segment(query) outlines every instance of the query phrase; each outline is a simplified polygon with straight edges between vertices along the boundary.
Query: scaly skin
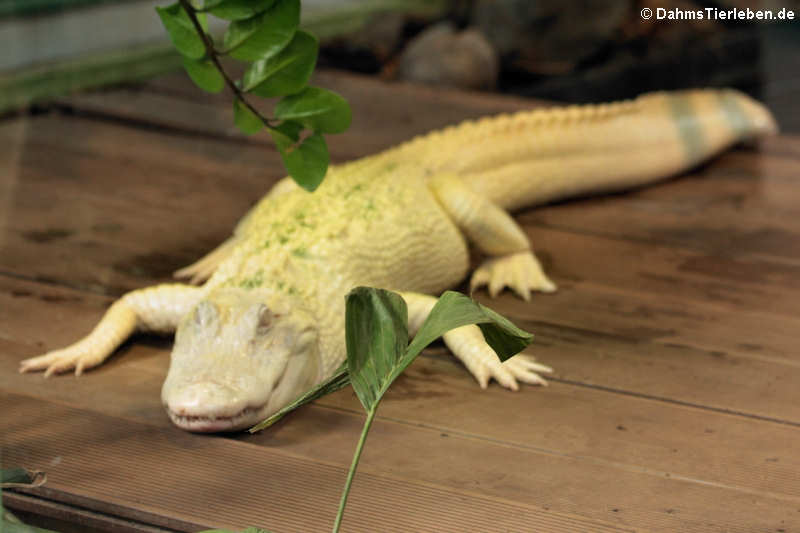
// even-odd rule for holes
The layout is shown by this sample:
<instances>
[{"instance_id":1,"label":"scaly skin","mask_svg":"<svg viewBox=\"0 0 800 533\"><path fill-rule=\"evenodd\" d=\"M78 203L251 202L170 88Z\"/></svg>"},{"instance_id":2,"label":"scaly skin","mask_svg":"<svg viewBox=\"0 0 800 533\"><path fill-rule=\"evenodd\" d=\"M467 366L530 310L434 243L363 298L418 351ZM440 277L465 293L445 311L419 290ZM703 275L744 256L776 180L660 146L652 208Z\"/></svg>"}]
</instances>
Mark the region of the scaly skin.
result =
<instances>
[{"instance_id":1,"label":"scaly skin","mask_svg":"<svg viewBox=\"0 0 800 533\"><path fill-rule=\"evenodd\" d=\"M424 294L437 294L464 279L468 269L468 240L490 257L472 276L473 287L488 284L492 296L507 286L527 300L531 290L550 292L556 288L542 271L524 234L505 211L572 196L638 187L682 172L737 142L776 132L775 122L764 107L738 92L705 90L676 93L656 93L619 103L532 111L469 122L421 137L382 153L332 168L320 188L311 195L284 179L239 223L234 236L202 260L179 273L208 281L201 287L166 285L132 292L115 303L92 334L72 346L21 362L21 371L45 370L47 375L75 369L77 373L101 363L133 330L177 331L170 369L161 394L173 423L192 431L236 430L260 421L333 372L344 359L344 297L354 286L365 285L401 291L409 306L411 329L423 320L435 300ZM550 371L523 354L501 364L474 326L456 329L444 336L447 344L485 387L491 377L515 390L519 381L544 385L538 373Z\"/></svg>"}]
</instances>

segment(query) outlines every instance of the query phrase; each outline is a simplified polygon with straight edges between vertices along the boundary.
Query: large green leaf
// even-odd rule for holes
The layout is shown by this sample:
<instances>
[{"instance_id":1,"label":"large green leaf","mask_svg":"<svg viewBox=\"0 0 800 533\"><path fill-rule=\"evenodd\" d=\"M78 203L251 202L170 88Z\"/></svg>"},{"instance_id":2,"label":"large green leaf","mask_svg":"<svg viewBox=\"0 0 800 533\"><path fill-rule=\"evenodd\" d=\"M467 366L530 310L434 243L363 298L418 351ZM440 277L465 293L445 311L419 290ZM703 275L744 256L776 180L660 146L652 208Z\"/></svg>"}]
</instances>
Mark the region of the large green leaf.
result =
<instances>
[{"instance_id":1,"label":"large green leaf","mask_svg":"<svg viewBox=\"0 0 800 533\"><path fill-rule=\"evenodd\" d=\"M401 309L393 303L387 305L385 296L367 298L362 292L381 294L387 291L363 287L352 290L348 297L346 334L349 366L368 357L373 361L366 371L361 371L362 381L369 387L368 391L360 393L356 386L357 380L353 374L353 368L349 367L354 388L368 411L374 407L391 384L413 361L426 346L448 331L465 325L476 324L480 327L487 342L503 361L518 353L532 342L533 335L522 330L495 312L457 292L447 291L440 298L410 344L398 356L396 346L387 341L394 335L401 336L400 323L404 329L407 322L405 306ZM350 298L355 298L358 314L350 312ZM364 367L366 363L358 363L359 367ZM360 324L369 324L365 328Z\"/></svg>"},{"instance_id":2,"label":"large green leaf","mask_svg":"<svg viewBox=\"0 0 800 533\"><path fill-rule=\"evenodd\" d=\"M350 380L345 363L330 378L303 394L291 403L257 425L248 430L252 433L259 431L272 425L289 412L299 407L316 399L341 389L349 384Z\"/></svg>"},{"instance_id":3,"label":"large green leaf","mask_svg":"<svg viewBox=\"0 0 800 533\"><path fill-rule=\"evenodd\" d=\"M310 192L316 190L324 178L329 164L329 154L323 135L315 133L300 141L298 123L289 121L282 124L277 128L270 130L271 135L278 148L285 166L293 179L303 188Z\"/></svg>"},{"instance_id":4,"label":"large green leaf","mask_svg":"<svg viewBox=\"0 0 800 533\"><path fill-rule=\"evenodd\" d=\"M201 59L206 53L205 46L188 15L180 4L176 3L165 7L156 7L156 10L172 41L177 50L184 56L194 59Z\"/></svg>"},{"instance_id":5,"label":"large green leaf","mask_svg":"<svg viewBox=\"0 0 800 533\"><path fill-rule=\"evenodd\" d=\"M245 61L255 61L273 56L282 50L292 39L298 27L300 18L300 0L280 0L267 11L254 17L234 22L229 25L223 40L224 49L234 58Z\"/></svg>"},{"instance_id":6,"label":"large green leaf","mask_svg":"<svg viewBox=\"0 0 800 533\"><path fill-rule=\"evenodd\" d=\"M476 324L480 327L487 342L497 354L501 361L505 361L522 350L532 342L533 335L521 329L494 311L455 291L446 291L439 299L422 325L408 348L409 363L431 342L448 331L469 324Z\"/></svg>"},{"instance_id":7,"label":"large green leaf","mask_svg":"<svg viewBox=\"0 0 800 533\"><path fill-rule=\"evenodd\" d=\"M289 44L280 52L272 57L254 62L245 73L242 80L244 91L251 92L262 97L271 97L282 96L298 92L308 83L316 62L318 50L318 41L314 36L304 31L298 30Z\"/></svg>"},{"instance_id":8,"label":"large green leaf","mask_svg":"<svg viewBox=\"0 0 800 533\"><path fill-rule=\"evenodd\" d=\"M269 9L275 2L275 0L206 0L206 4L205 9L210 9L210 13L220 18L233 21L241 20L250 18Z\"/></svg>"},{"instance_id":9,"label":"large green leaf","mask_svg":"<svg viewBox=\"0 0 800 533\"><path fill-rule=\"evenodd\" d=\"M234 123L243 133L250 135L255 133L263 129L265 125L263 121L255 114L240 100L236 98L233 103L234 109Z\"/></svg>"},{"instance_id":10,"label":"large green leaf","mask_svg":"<svg viewBox=\"0 0 800 533\"><path fill-rule=\"evenodd\" d=\"M397 294L386 290L363 287L356 287L346 296L346 327L347 365L353 387L360 401L367 411L373 410L380 399L389 379L405 352L408 344L408 320L406 302Z\"/></svg>"},{"instance_id":11,"label":"large green leaf","mask_svg":"<svg viewBox=\"0 0 800 533\"><path fill-rule=\"evenodd\" d=\"M198 87L208 92L215 93L219 93L223 88L225 83L222 75L212 61L208 59L198 60L183 56L183 65L189 76Z\"/></svg>"},{"instance_id":12,"label":"large green leaf","mask_svg":"<svg viewBox=\"0 0 800 533\"><path fill-rule=\"evenodd\" d=\"M287 120L295 120L303 124L307 127L317 132L328 133L340 133L349 127L351 120L351 110L345 99L333 92L315 87L308 87L301 92L285 97L279 101L274 110L276 118Z\"/></svg>"}]
</instances>

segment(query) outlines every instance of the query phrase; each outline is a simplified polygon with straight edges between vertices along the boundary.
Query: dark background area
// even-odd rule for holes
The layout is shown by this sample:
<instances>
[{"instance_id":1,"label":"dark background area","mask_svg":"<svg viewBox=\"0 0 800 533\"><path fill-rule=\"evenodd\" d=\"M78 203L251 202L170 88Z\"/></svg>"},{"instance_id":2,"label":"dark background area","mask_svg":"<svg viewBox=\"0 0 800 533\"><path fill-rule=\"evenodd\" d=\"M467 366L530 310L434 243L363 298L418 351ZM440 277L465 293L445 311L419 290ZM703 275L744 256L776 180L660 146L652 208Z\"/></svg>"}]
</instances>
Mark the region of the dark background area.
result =
<instances>
[{"instance_id":1,"label":"dark background area","mask_svg":"<svg viewBox=\"0 0 800 533\"><path fill-rule=\"evenodd\" d=\"M793 104L800 87L800 2L684 1L649 2L594 0L571 2L552 0L474 0L454 2L446 16L436 20L422 20L397 14L377 16L365 31L333 40L324 48L320 62L325 66L378 75L384 78L501 92L565 102L582 103L630 98L647 91L700 87L736 87L780 110L778 120L785 131L800 131L800 115ZM748 9L768 10L776 14L782 9L793 10L796 18L792 21L673 20L642 20L641 9L660 7L671 11Z\"/></svg>"}]
</instances>

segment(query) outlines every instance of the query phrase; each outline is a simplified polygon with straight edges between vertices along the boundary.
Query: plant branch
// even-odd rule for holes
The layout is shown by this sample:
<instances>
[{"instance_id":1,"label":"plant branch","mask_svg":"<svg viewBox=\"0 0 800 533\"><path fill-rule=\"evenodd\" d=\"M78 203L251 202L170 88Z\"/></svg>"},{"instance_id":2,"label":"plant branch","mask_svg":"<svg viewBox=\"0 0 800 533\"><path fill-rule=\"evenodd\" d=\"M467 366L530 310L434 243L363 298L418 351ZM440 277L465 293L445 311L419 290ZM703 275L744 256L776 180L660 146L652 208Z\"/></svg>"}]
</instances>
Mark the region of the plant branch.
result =
<instances>
[{"instance_id":1,"label":"plant branch","mask_svg":"<svg viewBox=\"0 0 800 533\"><path fill-rule=\"evenodd\" d=\"M222 76L226 84L234 94L235 98L242 102L248 109L264 123L266 127L273 129L275 127L271 119L265 117L246 99L244 94L236 84L230 77L220 63L217 52L208 34L205 32L196 16L196 10L191 4L189 0L179 0L180 4L186 12L203 42L208 56Z\"/></svg>"},{"instance_id":2,"label":"plant branch","mask_svg":"<svg viewBox=\"0 0 800 533\"><path fill-rule=\"evenodd\" d=\"M373 420L377 410L377 405L367 412L367 416L363 426L362 431L345 484L342 495L333 529L333 533L338 533L339 531L351 485L354 477L363 447Z\"/></svg>"}]
</instances>

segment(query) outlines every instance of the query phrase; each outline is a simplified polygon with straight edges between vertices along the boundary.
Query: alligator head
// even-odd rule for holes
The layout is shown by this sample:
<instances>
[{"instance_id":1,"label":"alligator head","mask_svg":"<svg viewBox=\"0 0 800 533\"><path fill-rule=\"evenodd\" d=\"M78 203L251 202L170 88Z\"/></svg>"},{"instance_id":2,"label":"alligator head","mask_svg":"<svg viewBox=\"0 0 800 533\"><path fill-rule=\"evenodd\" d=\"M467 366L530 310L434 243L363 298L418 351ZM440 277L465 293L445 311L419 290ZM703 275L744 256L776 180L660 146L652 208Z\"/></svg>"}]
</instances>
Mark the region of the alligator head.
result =
<instances>
[{"instance_id":1,"label":"alligator head","mask_svg":"<svg viewBox=\"0 0 800 533\"><path fill-rule=\"evenodd\" d=\"M224 288L214 291L183 318L178 326L168 374L162 388L162 400L173 423L186 430L198 432L231 431L246 428L268 417L314 385L319 377L320 361L316 330L313 320L284 295L263 289Z\"/></svg>"}]
</instances>

